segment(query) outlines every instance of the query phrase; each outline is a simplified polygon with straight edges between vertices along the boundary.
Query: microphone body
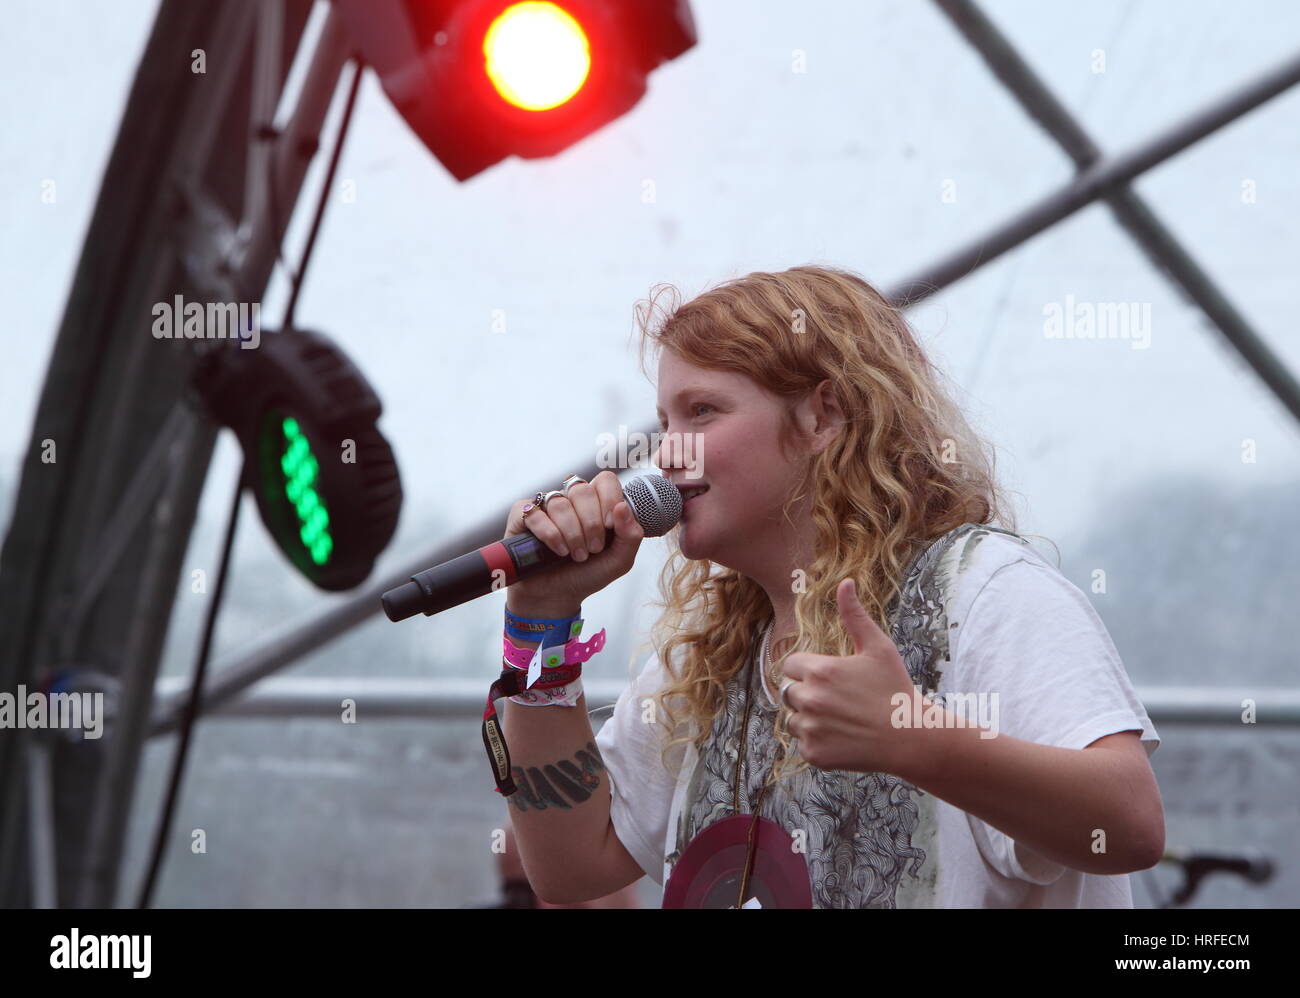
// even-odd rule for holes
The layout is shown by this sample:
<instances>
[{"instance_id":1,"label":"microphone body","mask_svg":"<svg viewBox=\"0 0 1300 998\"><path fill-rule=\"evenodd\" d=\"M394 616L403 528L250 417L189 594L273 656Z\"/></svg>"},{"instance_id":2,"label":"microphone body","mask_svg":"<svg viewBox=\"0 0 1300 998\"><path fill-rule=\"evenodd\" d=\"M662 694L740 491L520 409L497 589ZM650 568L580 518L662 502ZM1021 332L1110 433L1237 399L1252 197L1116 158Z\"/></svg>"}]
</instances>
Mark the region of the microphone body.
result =
<instances>
[{"instance_id":1,"label":"microphone body","mask_svg":"<svg viewBox=\"0 0 1300 998\"><path fill-rule=\"evenodd\" d=\"M388 619L396 622L420 613L430 616L512 584L520 579L542 572L571 558L556 553L529 531L507 537L411 576L411 581L383 594L381 602ZM647 536L662 536L680 520L682 506L681 495L675 486L661 475L645 474L634 477L624 487L624 498ZM606 528L606 546L610 546L616 536L613 528Z\"/></svg>"},{"instance_id":2,"label":"microphone body","mask_svg":"<svg viewBox=\"0 0 1300 998\"><path fill-rule=\"evenodd\" d=\"M381 601L390 620L399 621L420 612L432 615L486 594L496 588L506 587L518 580L569 558L560 556L529 532L524 532L493 543L411 576L411 581L384 594ZM614 530L606 529L606 546L612 541Z\"/></svg>"}]
</instances>

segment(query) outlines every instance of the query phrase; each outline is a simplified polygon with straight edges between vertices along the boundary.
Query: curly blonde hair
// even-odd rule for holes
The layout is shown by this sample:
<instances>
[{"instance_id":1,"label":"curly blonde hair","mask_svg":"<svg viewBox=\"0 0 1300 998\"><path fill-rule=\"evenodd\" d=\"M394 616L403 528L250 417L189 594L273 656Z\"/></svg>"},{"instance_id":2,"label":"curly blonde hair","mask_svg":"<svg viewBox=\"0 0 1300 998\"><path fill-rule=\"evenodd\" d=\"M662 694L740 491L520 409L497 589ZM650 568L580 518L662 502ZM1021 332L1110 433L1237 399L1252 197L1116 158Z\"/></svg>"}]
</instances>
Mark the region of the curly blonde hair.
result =
<instances>
[{"instance_id":1,"label":"curly blonde hair","mask_svg":"<svg viewBox=\"0 0 1300 998\"><path fill-rule=\"evenodd\" d=\"M807 651L830 655L852 655L853 644L840 619L835 593L839 581L853 576L862 605L888 634L887 609L911 560L940 535L965 522L995 524L1014 531L1014 520L995 481L995 453L973 431L947 389L944 376L927 358L898 308L858 275L842 269L807 264L779 272L756 272L723 283L682 304L674 286L659 284L635 309L642 372L648 345L671 350L695 366L741 373L786 401L779 442L787 455L805 455L806 472L782 510L788 523L790 508L808 493L816 540L794 601L798 637L785 654ZM698 732L665 740L662 760L673 745L693 740L701 749L723 700L725 683L741 669L754 637L773 615L766 592L752 579L705 559L689 560L680 553L678 526L666 536L670 552L659 579L662 611L649 636L670 679L653 698L673 733L681 721L693 722ZM826 379L847 420L836 439L816 455L801 451L793 407ZM774 731L783 752L768 781L784 777L792 760L784 708L778 711ZM777 688L783 658L773 647L770 683ZM667 292L672 305L662 309L658 299Z\"/></svg>"}]
</instances>

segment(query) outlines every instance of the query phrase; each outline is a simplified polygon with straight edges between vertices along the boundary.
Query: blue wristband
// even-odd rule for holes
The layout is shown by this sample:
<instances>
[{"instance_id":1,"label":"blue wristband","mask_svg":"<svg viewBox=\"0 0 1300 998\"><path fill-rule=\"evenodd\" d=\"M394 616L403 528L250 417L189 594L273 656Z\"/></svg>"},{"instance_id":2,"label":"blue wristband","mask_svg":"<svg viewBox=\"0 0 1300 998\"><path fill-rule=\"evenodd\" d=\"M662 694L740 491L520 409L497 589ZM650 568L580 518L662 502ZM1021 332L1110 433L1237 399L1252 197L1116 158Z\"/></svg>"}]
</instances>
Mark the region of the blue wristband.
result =
<instances>
[{"instance_id":1,"label":"blue wristband","mask_svg":"<svg viewBox=\"0 0 1300 998\"><path fill-rule=\"evenodd\" d=\"M583 620L580 614L567 618L532 618L520 617L511 613L507 608L505 612L505 633L512 638L523 641L538 641L541 647L550 647L564 644L581 634Z\"/></svg>"}]
</instances>

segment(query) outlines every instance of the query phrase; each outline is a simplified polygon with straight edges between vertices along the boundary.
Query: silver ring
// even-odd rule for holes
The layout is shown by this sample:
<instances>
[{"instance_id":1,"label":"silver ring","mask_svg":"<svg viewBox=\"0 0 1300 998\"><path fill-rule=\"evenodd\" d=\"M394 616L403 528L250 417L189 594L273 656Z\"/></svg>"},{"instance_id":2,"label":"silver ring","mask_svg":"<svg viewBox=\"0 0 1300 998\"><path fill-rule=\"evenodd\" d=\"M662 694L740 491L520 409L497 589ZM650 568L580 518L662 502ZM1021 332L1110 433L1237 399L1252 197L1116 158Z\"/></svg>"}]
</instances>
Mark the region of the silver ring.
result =
<instances>
[{"instance_id":1,"label":"silver ring","mask_svg":"<svg viewBox=\"0 0 1300 998\"><path fill-rule=\"evenodd\" d=\"M575 474L572 474L565 479L562 485L562 492L566 497L570 488L579 483L585 484L589 484L586 480Z\"/></svg>"},{"instance_id":2,"label":"silver ring","mask_svg":"<svg viewBox=\"0 0 1300 998\"><path fill-rule=\"evenodd\" d=\"M788 677L781 685L779 691L779 699L782 705L793 712L794 708L786 701L786 694L788 689L796 680Z\"/></svg>"},{"instance_id":3,"label":"silver ring","mask_svg":"<svg viewBox=\"0 0 1300 998\"><path fill-rule=\"evenodd\" d=\"M546 503L551 499L557 496L562 496L565 494L558 490L552 490L545 492L538 492L534 498L533 502L545 512Z\"/></svg>"}]
</instances>

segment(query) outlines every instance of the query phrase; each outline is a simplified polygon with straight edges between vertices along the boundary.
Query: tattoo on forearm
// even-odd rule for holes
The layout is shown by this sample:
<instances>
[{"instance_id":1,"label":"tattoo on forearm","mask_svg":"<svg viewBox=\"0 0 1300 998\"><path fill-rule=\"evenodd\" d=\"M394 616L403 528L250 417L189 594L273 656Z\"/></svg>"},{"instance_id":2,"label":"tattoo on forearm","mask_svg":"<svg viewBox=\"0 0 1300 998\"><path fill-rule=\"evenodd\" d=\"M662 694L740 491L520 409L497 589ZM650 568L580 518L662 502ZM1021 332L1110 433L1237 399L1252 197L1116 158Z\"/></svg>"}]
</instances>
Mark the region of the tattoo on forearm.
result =
<instances>
[{"instance_id":1,"label":"tattoo on forearm","mask_svg":"<svg viewBox=\"0 0 1300 998\"><path fill-rule=\"evenodd\" d=\"M508 799L519 811L526 811L530 806L542 811L549 806L568 809L572 806L566 796L577 804L586 801L599 787L601 773L605 768L594 741L589 741L585 750L579 750L572 760L560 760L555 763L526 769L512 765L512 774L517 790Z\"/></svg>"}]
</instances>

